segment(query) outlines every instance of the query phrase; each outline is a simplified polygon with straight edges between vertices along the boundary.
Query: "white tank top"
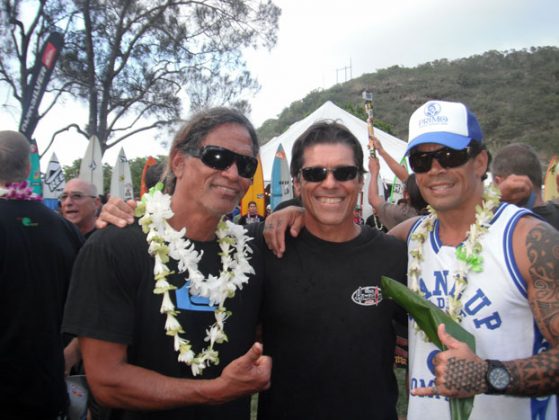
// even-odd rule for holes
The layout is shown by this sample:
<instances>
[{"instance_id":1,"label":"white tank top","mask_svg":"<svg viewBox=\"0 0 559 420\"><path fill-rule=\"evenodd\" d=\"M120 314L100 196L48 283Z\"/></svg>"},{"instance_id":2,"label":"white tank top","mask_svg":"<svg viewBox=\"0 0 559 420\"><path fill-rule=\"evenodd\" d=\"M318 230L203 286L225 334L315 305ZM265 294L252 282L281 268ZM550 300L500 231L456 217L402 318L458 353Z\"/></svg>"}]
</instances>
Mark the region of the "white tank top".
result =
<instances>
[{"instance_id":1,"label":"white tank top","mask_svg":"<svg viewBox=\"0 0 559 420\"><path fill-rule=\"evenodd\" d=\"M526 282L520 274L512 253L512 234L519 218L532 212L507 204L502 204L497 211L486 234L481 238L483 262L483 271L479 273L469 272L468 285L462 296L463 310L462 326L476 337L476 354L483 359L494 359L504 361L529 357L549 347L541 334L532 315L527 297ZM439 238L439 225L437 221L422 249L424 258L419 285L428 300L440 308L446 310L448 297L454 293L454 282L451 277L455 261L455 247L443 246ZM532 398L482 394L476 396L470 420L525 419L557 419L555 397ZM410 389L434 385L433 357L439 349L431 343L425 342L415 329L415 322L409 321ZM410 394L407 420L428 419L450 419L448 399L444 397L417 397ZM408 249L415 249L418 245L409 235ZM411 230L417 229L419 222Z\"/></svg>"}]
</instances>

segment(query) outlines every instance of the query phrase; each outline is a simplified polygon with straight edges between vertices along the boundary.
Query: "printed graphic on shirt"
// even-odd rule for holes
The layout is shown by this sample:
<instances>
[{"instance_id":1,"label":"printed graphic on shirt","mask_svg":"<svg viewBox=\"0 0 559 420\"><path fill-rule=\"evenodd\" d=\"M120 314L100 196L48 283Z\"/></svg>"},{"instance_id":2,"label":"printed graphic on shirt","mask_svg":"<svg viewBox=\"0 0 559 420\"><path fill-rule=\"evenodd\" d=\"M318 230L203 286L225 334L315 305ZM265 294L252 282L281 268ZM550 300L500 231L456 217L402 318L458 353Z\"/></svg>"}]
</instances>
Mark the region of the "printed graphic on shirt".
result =
<instances>
[{"instance_id":1,"label":"printed graphic on shirt","mask_svg":"<svg viewBox=\"0 0 559 420\"><path fill-rule=\"evenodd\" d=\"M380 288L376 286L366 286L364 287L360 287L354 291L351 297L352 301L362 306L377 306L382 300L382 294Z\"/></svg>"},{"instance_id":2,"label":"printed graphic on shirt","mask_svg":"<svg viewBox=\"0 0 559 420\"><path fill-rule=\"evenodd\" d=\"M176 290L176 304L178 309L184 310L197 311L209 311L213 312L216 308L210 304L208 298L198 296L194 296L189 293L190 281L186 281L184 285L180 288Z\"/></svg>"}]
</instances>

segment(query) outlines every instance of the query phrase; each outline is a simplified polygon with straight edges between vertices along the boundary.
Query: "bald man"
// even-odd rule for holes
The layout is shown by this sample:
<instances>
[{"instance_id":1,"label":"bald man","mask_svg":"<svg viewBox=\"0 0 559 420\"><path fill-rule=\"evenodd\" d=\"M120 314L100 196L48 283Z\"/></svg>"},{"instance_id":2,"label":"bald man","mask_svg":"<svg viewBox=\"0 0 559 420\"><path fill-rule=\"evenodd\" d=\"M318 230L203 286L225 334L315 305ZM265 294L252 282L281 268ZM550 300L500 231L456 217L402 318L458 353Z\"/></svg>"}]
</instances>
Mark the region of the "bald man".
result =
<instances>
[{"instance_id":1,"label":"bald man","mask_svg":"<svg viewBox=\"0 0 559 420\"><path fill-rule=\"evenodd\" d=\"M67 182L63 192L60 197L61 211L64 218L75 224L86 239L95 231L95 223L100 206L100 202L95 185L78 178L76 178Z\"/></svg>"}]
</instances>

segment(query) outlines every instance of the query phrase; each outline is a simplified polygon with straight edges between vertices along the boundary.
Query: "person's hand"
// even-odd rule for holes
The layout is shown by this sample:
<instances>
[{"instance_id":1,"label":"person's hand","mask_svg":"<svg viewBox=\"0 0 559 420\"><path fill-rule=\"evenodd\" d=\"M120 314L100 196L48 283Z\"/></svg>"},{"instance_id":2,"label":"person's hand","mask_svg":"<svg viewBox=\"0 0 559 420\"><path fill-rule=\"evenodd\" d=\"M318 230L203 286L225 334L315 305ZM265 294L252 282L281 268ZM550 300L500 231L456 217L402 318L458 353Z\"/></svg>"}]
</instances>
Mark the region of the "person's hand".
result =
<instances>
[{"instance_id":1,"label":"person's hand","mask_svg":"<svg viewBox=\"0 0 559 420\"><path fill-rule=\"evenodd\" d=\"M285 251L285 234L288 228L291 236L296 237L304 225L304 209L296 206L290 206L272 213L265 219L264 234L264 238L269 249L280 259Z\"/></svg>"},{"instance_id":2,"label":"person's hand","mask_svg":"<svg viewBox=\"0 0 559 420\"><path fill-rule=\"evenodd\" d=\"M369 169L370 174L371 172L371 179L375 179L378 175L380 171L380 163L377 157L369 157L369 161L368 163Z\"/></svg>"},{"instance_id":3,"label":"person's hand","mask_svg":"<svg viewBox=\"0 0 559 420\"><path fill-rule=\"evenodd\" d=\"M234 360L225 367L220 376L216 379L220 384L221 394L218 398L218 403L229 401L243 396L248 395L268 389L271 384L271 376L272 360L270 356L263 355L263 348L261 343L256 342L252 346L244 355Z\"/></svg>"},{"instance_id":4,"label":"person's hand","mask_svg":"<svg viewBox=\"0 0 559 420\"><path fill-rule=\"evenodd\" d=\"M485 377L487 366L486 362L473 353L468 345L455 339L446 332L444 324L440 324L438 328L438 335L442 343L447 349L437 354L433 359L433 363L435 367L435 387L430 387L416 388L411 391L413 396L429 396L440 395L452 398L466 398L485 392L487 388Z\"/></svg>"},{"instance_id":5,"label":"person's hand","mask_svg":"<svg viewBox=\"0 0 559 420\"><path fill-rule=\"evenodd\" d=\"M382 144L378 138L376 137L372 137L372 139L371 139L375 149L379 152L378 153L382 155L384 152L384 150Z\"/></svg>"},{"instance_id":6,"label":"person's hand","mask_svg":"<svg viewBox=\"0 0 559 420\"><path fill-rule=\"evenodd\" d=\"M501 200L513 204L518 204L527 202L533 189L533 185L528 176L511 174L505 178L497 176L494 179L494 183L499 187L501 194Z\"/></svg>"},{"instance_id":7,"label":"person's hand","mask_svg":"<svg viewBox=\"0 0 559 420\"><path fill-rule=\"evenodd\" d=\"M129 200L125 203L121 198L115 197L111 197L107 203L103 206L100 214L96 221L96 227L100 229L105 228L108 224L112 224L122 228L128 224L132 224L134 221L134 210L137 204L134 200Z\"/></svg>"}]
</instances>

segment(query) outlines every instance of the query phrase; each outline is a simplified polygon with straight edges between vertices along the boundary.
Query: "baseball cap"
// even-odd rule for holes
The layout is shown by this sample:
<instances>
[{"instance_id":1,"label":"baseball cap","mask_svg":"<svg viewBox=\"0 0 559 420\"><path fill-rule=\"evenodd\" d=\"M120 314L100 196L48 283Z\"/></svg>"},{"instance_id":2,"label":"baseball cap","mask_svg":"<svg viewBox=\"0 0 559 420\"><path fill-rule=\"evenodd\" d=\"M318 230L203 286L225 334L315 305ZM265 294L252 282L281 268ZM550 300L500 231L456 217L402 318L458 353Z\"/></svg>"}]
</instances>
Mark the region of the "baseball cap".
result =
<instances>
[{"instance_id":1,"label":"baseball cap","mask_svg":"<svg viewBox=\"0 0 559 420\"><path fill-rule=\"evenodd\" d=\"M428 143L433 143L442 145L457 150L465 149L472 140L482 143L483 135L478 121L475 115L462 103L433 100L427 102L415 111L410 118L409 125L409 139L406 154L413 148L421 144Z\"/></svg>"}]
</instances>

